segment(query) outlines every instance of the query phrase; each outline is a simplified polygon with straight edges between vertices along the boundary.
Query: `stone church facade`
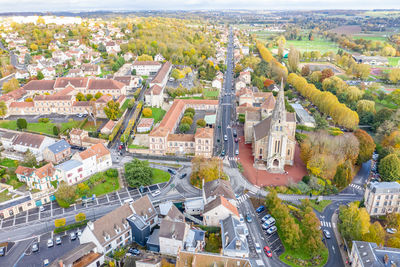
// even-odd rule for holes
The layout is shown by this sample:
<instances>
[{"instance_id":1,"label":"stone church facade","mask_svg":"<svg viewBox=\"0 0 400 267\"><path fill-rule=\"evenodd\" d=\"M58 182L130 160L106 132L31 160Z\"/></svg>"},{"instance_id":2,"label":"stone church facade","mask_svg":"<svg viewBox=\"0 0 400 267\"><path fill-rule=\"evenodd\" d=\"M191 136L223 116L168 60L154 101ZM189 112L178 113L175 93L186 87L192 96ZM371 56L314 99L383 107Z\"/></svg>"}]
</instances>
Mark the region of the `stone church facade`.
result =
<instances>
[{"instance_id":1,"label":"stone church facade","mask_svg":"<svg viewBox=\"0 0 400 267\"><path fill-rule=\"evenodd\" d=\"M246 112L245 135L245 141L251 141L255 167L259 169L265 169L269 172L274 173L285 173L284 165L293 165L296 142L295 138L296 124L295 114L287 112L285 109L285 104L283 87L282 84L277 96L275 105L270 113L264 113L260 110Z\"/></svg>"}]
</instances>

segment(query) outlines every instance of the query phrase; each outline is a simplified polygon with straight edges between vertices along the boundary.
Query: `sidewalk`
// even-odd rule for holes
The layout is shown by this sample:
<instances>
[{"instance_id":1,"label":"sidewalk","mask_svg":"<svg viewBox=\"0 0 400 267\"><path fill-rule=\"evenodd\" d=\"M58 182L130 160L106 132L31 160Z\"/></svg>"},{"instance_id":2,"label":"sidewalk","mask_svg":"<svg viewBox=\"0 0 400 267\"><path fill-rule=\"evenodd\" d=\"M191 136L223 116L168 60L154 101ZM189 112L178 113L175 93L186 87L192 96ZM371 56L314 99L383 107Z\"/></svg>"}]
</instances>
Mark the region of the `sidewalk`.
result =
<instances>
[{"instance_id":1,"label":"sidewalk","mask_svg":"<svg viewBox=\"0 0 400 267\"><path fill-rule=\"evenodd\" d=\"M346 264L347 257L348 259L348 254L343 248L343 241L340 234L339 233L337 228L338 222L338 214L335 212L332 216L332 221L331 219L332 226L336 239L338 243L339 248L342 258L345 267L351 267L351 265L347 263Z\"/></svg>"}]
</instances>

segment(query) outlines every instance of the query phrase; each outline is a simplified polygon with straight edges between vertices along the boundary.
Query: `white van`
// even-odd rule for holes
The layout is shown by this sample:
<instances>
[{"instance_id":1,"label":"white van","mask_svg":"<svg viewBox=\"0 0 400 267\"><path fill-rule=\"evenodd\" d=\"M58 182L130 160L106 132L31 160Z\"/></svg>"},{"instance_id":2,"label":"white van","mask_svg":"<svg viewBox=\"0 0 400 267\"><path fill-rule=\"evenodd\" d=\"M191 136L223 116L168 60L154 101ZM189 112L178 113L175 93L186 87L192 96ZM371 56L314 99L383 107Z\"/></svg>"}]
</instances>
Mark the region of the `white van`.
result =
<instances>
[{"instance_id":1,"label":"white van","mask_svg":"<svg viewBox=\"0 0 400 267\"><path fill-rule=\"evenodd\" d=\"M261 253L262 251L260 245L257 243L255 243L255 248L257 253Z\"/></svg>"}]
</instances>

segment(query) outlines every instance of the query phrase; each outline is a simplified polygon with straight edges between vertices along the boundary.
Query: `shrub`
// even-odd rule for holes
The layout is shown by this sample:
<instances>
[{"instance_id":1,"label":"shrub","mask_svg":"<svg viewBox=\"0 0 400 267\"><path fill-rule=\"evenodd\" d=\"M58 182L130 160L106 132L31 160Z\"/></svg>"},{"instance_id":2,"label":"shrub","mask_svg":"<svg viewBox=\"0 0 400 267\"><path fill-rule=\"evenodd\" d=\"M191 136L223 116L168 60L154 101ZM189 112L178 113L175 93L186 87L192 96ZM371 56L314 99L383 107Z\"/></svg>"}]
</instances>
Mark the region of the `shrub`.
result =
<instances>
[{"instance_id":1,"label":"shrub","mask_svg":"<svg viewBox=\"0 0 400 267\"><path fill-rule=\"evenodd\" d=\"M309 175L305 175L304 177L303 175L302 182L305 182L303 183L308 184L310 180L310 176Z\"/></svg>"},{"instance_id":2,"label":"shrub","mask_svg":"<svg viewBox=\"0 0 400 267\"><path fill-rule=\"evenodd\" d=\"M116 177L118 177L118 170L113 168L111 168L106 171L106 175L111 178Z\"/></svg>"},{"instance_id":3,"label":"shrub","mask_svg":"<svg viewBox=\"0 0 400 267\"><path fill-rule=\"evenodd\" d=\"M55 125L53 128L53 134L56 136L58 136L60 132L60 129Z\"/></svg>"},{"instance_id":4,"label":"shrub","mask_svg":"<svg viewBox=\"0 0 400 267\"><path fill-rule=\"evenodd\" d=\"M16 122L18 129L26 129L27 127L27 123L26 119L20 118L18 119L17 120L17 124Z\"/></svg>"},{"instance_id":5,"label":"shrub","mask_svg":"<svg viewBox=\"0 0 400 267\"><path fill-rule=\"evenodd\" d=\"M206 121L203 119L198 119L196 122L197 126L201 127L205 127L206 125Z\"/></svg>"},{"instance_id":6,"label":"shrub","mask_svg":"<svg viewBox=\"0 0 400 267\"><path fill-rule=\"evenodd\" d=\"M189 113L195 114L195 112L194 108L187 108L184 113L191 112Z\"/></svg>"},{"instance_id":7,"label":"shrub","mask_svg":"<svg viewBox=\"0 0 400 267\"><path fill-rule=\"evenodd\" d=\"M86 220L78 223L75 223L68 225L56 228L54 231L55 235L56 234L69 230L84 226L86 226L86 225L88 221Z\"/></svg>"},{"instance_id":8,"label":"shrub","mask_svg":"<svg viewBox=\"0 0 400 267\"><path fill-rule=\"evenodd\" d=\"M184 115L184 117L189 117L193 119L194 115L194 113L190 112L185 112Z\"/></svg>"},{"instance_id":9,"label":"shrub","mask_svg":"<svg viewBox=\"0 0 400 267\"><path fill-rule=\"evenodd\" d=\"M39 118L38 121L40 123L47 123L51 120L48 118Z\"/></svg>"},{"instance_id":10,"label":"shrub","mask_svg":"<svg viewBox=\"0 0 400 267\"><path fill-rule=\"evenodd\" d=\"M60 227L65 226L66 222L66 218L59 218L61 219L57 219L54 221L55 227L59 228L57 227Z\"/></svg>"},{"instance_id":11,"label":"shrub","mask_svg":"<svg viewBox=\"0 0 400 267\"><path fill-rule=\"evenodd\" d=\"M79 213L75 215L75 221L77 222L81 222L86 220L86 214L84 213Z\"/></svg>"}]
</instances>

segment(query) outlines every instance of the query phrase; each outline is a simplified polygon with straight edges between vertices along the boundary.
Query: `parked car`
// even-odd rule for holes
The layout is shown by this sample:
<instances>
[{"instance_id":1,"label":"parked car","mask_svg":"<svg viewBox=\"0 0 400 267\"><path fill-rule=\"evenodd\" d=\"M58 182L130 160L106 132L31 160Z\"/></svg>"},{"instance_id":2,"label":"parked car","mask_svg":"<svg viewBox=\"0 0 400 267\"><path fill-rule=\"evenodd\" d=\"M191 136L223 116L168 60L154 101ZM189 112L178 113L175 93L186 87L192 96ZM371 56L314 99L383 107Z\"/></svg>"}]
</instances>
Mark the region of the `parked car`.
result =
<instances>
[{"instance_id":1,"label":"parked car","mask_svg":"<svg viewBox=\"0 0 400 267\"><path fill-rule=\"evenodd\" d=\"M228 139L227 135L225 133L224 137L224 141L227 141Z\"/></svg>"},{"instance_id":2,"label":"parked car","mask_svg":"<svg viewBox=\"0 0 400 267\"><path fill-rule=\"evenodd\" d=\"M43 266L49 266L50 263L48 259L45 259L43 262Z\"/></svg>"},{"instance_id":3,"label":"parked car","mask_svg":"<svg viewBox=\"0 0 400 267\"><path fill-rule=\"evenodd\" d=\"M264 251L267 257L272 257L272 254L271 249L267 246L265 246L264 249Z\"/></svg>"},{"instance_id":4,"label":"parked car","mask_svg":"<svg viewBox=\"0 0 400 267\"><path fill-rule=\"evenodd\" d=\"M173 175L177 174L176 173L176 171L172 169L168 169L168 172L172 174Z\"/></svg>"},{"instance_id":5,"label":"parked car","mask_svg":"<svg viewBox=\"0 0 400 267\"><path fill-rule=\"evenodd\" d=\"M151 193L153 197L155 197L159 195L160 195L161 191L160 193L160 190L155 190L155 191Z\"/></svg>"},{"instance_id":6,"label":"parked car","mask_svg":"<svg viewBox=\"0 0 400 267\"><path fill-rule=\"evenodd\" d=\"M235 143L238 143L238 138L236 138L234 139Z\"/></svg>"},{"instance_id":7,"label":"parked car","mask_svg":"<svg viewBox=\"0 0 400 267\"><path fill-rule=\"evenodd\" d=\"M48 239L47 242L48 249L49 248L54 246L54 243L52 239Z\"/></svg>"},{"instance_id":8,"label":"parked car","mask_svg":"<svg viewBox=\"0 0 400 267\"><path fill-rule=\"evenodd\" d=\"M243 223L244 221L244 219L242 215L240 215L239 219L240 223Z\"/></svg>"},{"instance_id":9,"label":"parked car","mask_svg":"<svg viewBox=\"0 0 400 267\"><path fill-rule=\"evenodd\" d=\"M131 198L127 198L129 199L124 200L124 203L132 203L134 200Z\"/></svg>"},{"instance_id":10,"label":"parked car","mask_svg":"<svg viewBox=\"0 0 400 267\"><path fill-rule=\"evenodd\" d=\"M386 229L387 233L391 234L395 234L397 231L397 229L393 228L390 228Z\"/></svg>"},{"instance_id":11,"label":"parked car","mask_svg":"<svg viewBox=\"0 0 400 267\"><path fill-rule=\"evenodd\" d=\"M44 206L40 206L39 209L40 212L46 211L45 210Z\"/></svg>"},{"instance_id":12,"label":"parked car","mask_svg":"<svg viewBox=\"0 0 400 267\"><path fill-rule=\"evenodd\" d=\"M267 229L274 225L275 225L275 219L271 217L271 218L266 221L265 222L262 226L263 229Z\"/></svg>"},{"instance_id":13,"label":"parked car","mask_svg":"<svg viewBox=\"0 0 400 267\"><path fill-rule=\"evenodd\" d=\"M185 178L187 175L187 173L183 173L180 178L181 179Z\"/></svg>"},{"instance_id":14,"label":"parked car","mask_svg":"<svg viewBox=\"0 0 400 267\"><path fill-rule=\"evenodd\" d=\"M128 252L134 255L139 255L140 253L140 251L138 249L134 248L129 248Z\"/></svg>"},{"instance_id":15,"label":"parked car","mask_svg":"<svg viewBox=\"0 0 400 267\"><path fill-rule=\"evenodd\" d=\"M264 222L265 222L272 217L270 214L268 214L264 216L261 220Z\"/></svg>"},{"instance_id":16,"label":"parked car","mask_svg":"<svg viewBox=\"0 0 400 267\"><path fill-rule=\"evenodd\" d=\"M265 206L261 205L262 206L259 206L256 210L257 213L260 213L265 210Z\"/></svg>"},{"instance_id":17,"label":"parked car","mask_svg":"<svg viewBox=\"0 0 400 267\"><path fill-rule=\"evenodd\" d=\"M237 149L236 148L235 155L239 155L239 150Z\"/></svg>"},{"instance_id":18,"label":"parked car","mask_svg":"<svg viewBox=\"0 0 400 267\"><path fill-rule=\"evenodd\" d=\"M271 235L272 234L276 232L277 231L277 227L274 225L272 226L268 229L267 228L266 232Z\"/></svg>"},{"instance_id":19,"label":"parked car","mask_svg":"<svg viewBox=\"0 0 400 267\"><path fill-rule=\"evenodd\" d=\"M4 246L2 247L0 247L0 256L5 256L6 247Z\"/></svg>"},{"instance_id":20,"label":"parked car","mask_svg":"<svg viewBox=\"0 0 400 267\"><path fill-rule=\"evenodd\" d=\"M233 131L233 136L236 137L237 137L237 132L235 128Z\"/></svg>"},{"instance_id":21,"label":"parked car","mask_svg":"<svg viewBox=\"0 0 400 267\"><path fill-rule=\"evenodd\" d=\"M60 236L56 237L56 245L61 245L62 243L62 241L60 237L58 237Z\"/></svg>"},{"instance_id":22,"label":"parked car","mask_svg":"<svg viewBox=\"0 0 400 267\"><path fill-rule=\"evenodd\" d=\"M328 239L332 238L331 237L331 235L329 231L325 229L323 231L324 236Z\"/></svg>"},{"instance_id":23,"label":"parked car","mask_svg":"<svg viewBox=\"0 0 400 267\"><path fill-rule=\"evenodd\" d=\"M261 253L261 248L259 244L257 243L255 243L255 248L257 253Z\"/></svg>"},{"instance_id":24,"label":"parked car","mask_svg":"<svg viewBox=\"0 0 400 267\"><path fill-rule=\"evenodd\" d=\"M252 222L252 217L249 213L246 217L247 222L250 223Z\"/></svg>"},{"instance_id":25,"label":"parked car","mask_svg":"<svg viewBox=\"0 0 400 267\"><path fill-rule=\"evenodd\" d=\"M76 235L79 237L82 235L82 231L80 230L78 230Z\"/></svg>"},{"instance_id":26,"label":"parked car","mask_svg":"<svg viewBox=\"0 0 400 267\"><path fill-rule=\"evenodd\" d=\"M33 242L32 248L32 252L35 252L39 251L39 245L36 241L34 244Z\"/></svg>"},{"instance_id":27,"label":"parked car","mask_svg":"<svg viewBox=\"0 0 400 267\"><path fill-rule=\"evenodd\" d=\"M71 241L75 240L76 238L76 237L75 233L72 232L71 231L70 236Z\"/></svg>"}]
</instances>

